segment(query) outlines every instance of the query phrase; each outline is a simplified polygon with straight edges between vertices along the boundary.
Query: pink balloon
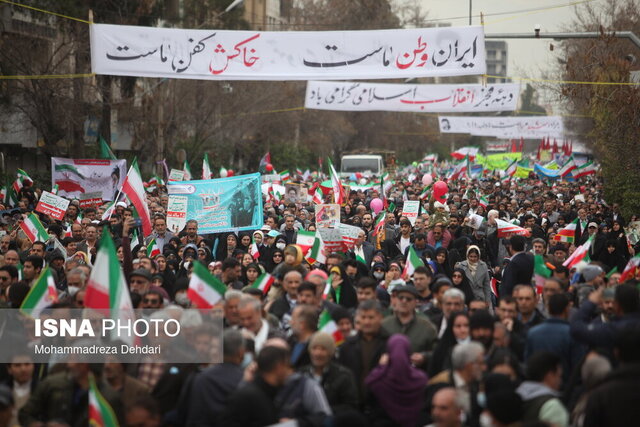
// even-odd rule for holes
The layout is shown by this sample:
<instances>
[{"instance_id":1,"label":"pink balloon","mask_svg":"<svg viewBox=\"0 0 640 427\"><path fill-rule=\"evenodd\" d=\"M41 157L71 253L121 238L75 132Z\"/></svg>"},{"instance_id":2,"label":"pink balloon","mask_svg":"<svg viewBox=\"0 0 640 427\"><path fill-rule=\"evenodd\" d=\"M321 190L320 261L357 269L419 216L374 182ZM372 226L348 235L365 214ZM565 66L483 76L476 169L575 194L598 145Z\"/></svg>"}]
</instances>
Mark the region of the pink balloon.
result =
<instances>
[{"instance_id":1,"label":"pink balloon","mask_svg":"<svg viewBox=\"0 0 640 427\"><path fill-rule=\"evenodd\" d=\"M443 202L446 200L444 196L448 193L448 188L447 184L442 181L437 181L433 186L433 192L434 198L438 201Z\"/></svg>"},{"instance_id":2,"label":"pink balloon","mask_svg":"<svg viewBox=\"0 0 640 427\"><path fill-rule=\"evenodd\" d=\"M227 177L231 177L234 176L234 171L230 169L228 170L227 171Z\"/></svg>"},{"instance_id":3,"label":"pink balloon","mask_svg":"<svg viewBox=\"0 0 640 427\"><path fill-rule=\"evenodd\" d=\"M424 174L422 178L422 182L424 186L428 186L433 183L433 178L431 174Z\"/></svg>"},{"instance_id":4,"label":"pink balloon","mask_svg":"<svg viewBox=\"0 0 640 427\"><path fill-rule=\"evenodd\" d=\"M376 198L372 200L371 199L370 206L373 211L374 211L375 215L378 215L379 213L383 208L383 203L381 199L377 198Z\"/></svg>"}]
</instances>

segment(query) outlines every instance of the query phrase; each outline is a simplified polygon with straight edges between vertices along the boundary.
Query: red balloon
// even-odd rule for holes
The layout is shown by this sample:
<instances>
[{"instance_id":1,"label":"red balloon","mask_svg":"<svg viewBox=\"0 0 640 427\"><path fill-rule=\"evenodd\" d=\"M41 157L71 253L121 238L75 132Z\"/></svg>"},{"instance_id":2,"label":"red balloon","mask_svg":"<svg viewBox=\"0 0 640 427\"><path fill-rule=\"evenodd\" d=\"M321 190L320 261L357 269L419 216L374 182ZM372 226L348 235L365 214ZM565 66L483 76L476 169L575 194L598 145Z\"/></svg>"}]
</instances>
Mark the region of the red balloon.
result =
<instances>
[{"instance_id":1,"label":"red balloon","mask_svg":"<svg viewBox=\"0 0 640 427\"><path fill-rule=\"evenodd\" d=\"M437 181L433 186L433 194L435 199L443 203L446 199L445 195L446 195L448 191L448 187L447 184L442 181Z\"/></svg>"},{"instance_id":2,"label":"red balloon","mask_svg":"<svg viewBox=\"0 0 640 427\"><path fill-rule=\"evenodd\" d=\"M270 163L265 166L266 171L269 172L273 171L273 167Z\"/></svg>"},{"instance_id":3,"label":"red balloon","mask_svg":"<svg viewBox=\"0 0 640 427\"><path fill-rule=\"evenodd\" d=\"M234 176L234 171L230 169L227 172L227 177L231 177Z\"/></svg>"}]
</instances>

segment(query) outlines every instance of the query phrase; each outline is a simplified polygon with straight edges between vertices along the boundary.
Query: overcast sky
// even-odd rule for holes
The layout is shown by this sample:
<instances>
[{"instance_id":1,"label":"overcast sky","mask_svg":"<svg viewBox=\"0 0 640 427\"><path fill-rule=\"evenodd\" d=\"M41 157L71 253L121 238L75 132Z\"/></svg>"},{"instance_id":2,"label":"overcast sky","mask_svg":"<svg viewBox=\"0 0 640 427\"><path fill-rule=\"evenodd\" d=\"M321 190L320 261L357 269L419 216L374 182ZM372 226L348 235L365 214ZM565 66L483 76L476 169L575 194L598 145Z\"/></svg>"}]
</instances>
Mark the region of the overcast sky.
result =
<instances>
[{"instance_id":1,"label":"overcast sky","mask_svg":"<svg viewBox=\"0 0 640 427\"><path fill-rule=\"evenodd\" d=\"M552 7L572 3L572 0L472 0L473 15L485 14L485 34L498 33L533 32L536 24L541 25L541 31L563 31L564 27L572 21L575 15L575 6L570 6L533 12L506 14L492 16L490 14ZM512 77L522 77L539 78L545 72L551 71L557 61L559 50L550 51L549 46L553 41L549 39L534 40L508 40L508 75ZM424 9L428 12L428 19L459 18L444 20L455 26L468 25L469 5L469 0L420 0ZM480 24L480 17L473 17L473 25ZM605 0L593 0L599 4Z\"/></svg>"}]
</instances>

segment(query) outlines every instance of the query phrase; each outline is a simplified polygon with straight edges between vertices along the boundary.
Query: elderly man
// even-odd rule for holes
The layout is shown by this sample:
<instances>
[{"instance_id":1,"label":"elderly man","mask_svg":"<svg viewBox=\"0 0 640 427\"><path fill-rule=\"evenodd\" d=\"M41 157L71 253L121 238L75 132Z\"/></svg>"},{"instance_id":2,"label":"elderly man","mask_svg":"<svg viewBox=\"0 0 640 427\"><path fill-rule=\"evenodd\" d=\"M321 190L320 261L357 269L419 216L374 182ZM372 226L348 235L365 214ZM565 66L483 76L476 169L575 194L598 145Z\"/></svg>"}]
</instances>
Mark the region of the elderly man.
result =
<instances>
[{"instance_id":1,"label":"elderly man","mask_svg":"<svg viewBox=\"0 0 640 427\"><path fill-rule=\"evenodd\" d=\"M462 427L462 416L465 411L463 405L459 400L459 394L454 387L445 387L436 392L431 402L431 415L434 427Z\"/></svg>"},{"instance_id":2,"label":"elderly man","mask_svg":"<svg viewBox=\"0 0 640 427\"><path fill-rule=\"evenodd\" d=\"M282 286L285 293L281 297L274 301L269 310L269 312L275 315L280 320L283 325L284 329L288 329L291 313L298 301L298 288L302 282L302 274L296 270L291 270L284 275L282 282Z\"/></svg>"},{"instance_id":3,"label":"elderly man","mask_svg":"<svg viewBox=\"0 0 640 427\"><path fill-rule=\"evenodd\" d=\"M149 245L149 244L154 238L159 250L161 254L164 247L174 235L169 231L167 230L166 219L163 215L156 215L153 220L153 230L152 234L145 239L145 245Z\"/></svg>"},{"instance_id":4,"label":"elderly man","mask_svg":"<svg viewBox=\"0 0 640 427\"><path fill-rule=\"evenodd\" d=\"M262 317L262 305L260 301L248 295L241 297L238 308L240 323L244 330L251 333L254 337L254 344L255 354L259 353L267 339L274 338L283 338L283 334L279 330L271 328L268 322Z\"/></svg>"},{"instance_id":5,"label":"elderly man","mask_svg":"<svg viewBox=\"0 0 640 427\"><path fill-rule=\"evenodd\" d=\"M463 292L456 288L449 288L444 293L442 300L442 307L443 316L440 325L435 325L438 329L438 338L441 338L446 330L449 316L453 313L459 311L463 311L465 307L464 301L466 300Z\"/></svg>"}]
</instances>

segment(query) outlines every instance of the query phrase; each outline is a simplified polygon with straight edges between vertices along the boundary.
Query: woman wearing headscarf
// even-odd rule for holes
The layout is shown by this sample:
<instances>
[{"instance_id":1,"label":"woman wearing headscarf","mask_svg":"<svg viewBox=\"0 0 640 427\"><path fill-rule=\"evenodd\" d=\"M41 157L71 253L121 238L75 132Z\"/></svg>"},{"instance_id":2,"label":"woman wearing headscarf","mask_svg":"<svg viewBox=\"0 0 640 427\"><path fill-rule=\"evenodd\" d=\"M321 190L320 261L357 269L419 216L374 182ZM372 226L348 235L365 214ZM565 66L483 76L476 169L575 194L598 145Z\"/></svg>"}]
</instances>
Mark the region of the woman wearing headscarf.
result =
<instances>
[{"instance_id":1,"label":"woman wearing headscarf","mask_svg":"<svg viewBox=\"0 0 640 427\"><path fill-rule=\"evenodd\" d=\"M446 248L441 247L436 250L434 259L436 270L433 274L442 274L450 278L451 278L452 274L452 267L449 261L449 254Z\"/></svg>"},{"instance_id":2,"label":"woman wearing headscarf","mask_svg":"<svg viewBox=\"0 0 640 427\"><path fill-rule=\"evenodd\" d=\"M249 252L249 248L252 242L252 237L251 233L247 232L240 232L239 235L237 248L238 248L245 252Z\"/></svg>"},{"instance_id":3,"label":"woman wearing headscarf","mask_svg":"<svg viewBox=\"0 0 640 427\"><path fill-rule=\"evenodd\" d=\"M489 270L485 262L480 260L480 249L474 245L468 247L466 254L466 260L457 264L456 267L461 268L465 273L473 292L474 299L485 301L491 307L491 294Z\"/></svg>"},{"instance_id":4,"label":"woman wearing headscarf","mask_svg":"<svg viewBox=\"0 0 640 427\"><path fill-rule=\"evenodd\" d=\"M267 272L272 273L276 267L282 263L284 259L284 255L283 251L279 249L275 249L272 253L272 256L270 260L268 260L267 267Z\"/></svg>"},{"instance_id":5,"label":"woman wearing headscarf","mask_svg":"<svg viewBox=\"0 0 640 427\"><path fill-rule=\"evenodd\" d=\"M615 240L617 253L624 257L627 262L631 255L629 254L627 237L626 236L624 229L619 221L615 220L612 223L611 229L607 236L607 240Z\"/></svg>"},{"instance_id":6,"label":"woman wearing headscarf","mask_svg":"<svg viewBox=\"0 0 640 427\"><path fill-rule=\"evenodd\" d=\"M393 334L387 342L387 357L383 357L379 366L372 370L365 380L365 385L377 401L372 406L374 411L372 415L377 423L383 424L385 419L403 427L414 427L418 424L424 403L424 394L428 379L426 374L412 365L410 359L410 342L406 336L399 334Z\"/></svg>"},{"instance_id":7,"label":"woman wearing headscarf","mask_svg":"<svg viewBox=\"0 0 640 427\"><path fill-rule=\"evenodd\" d=\"M224 261L226 258L233 257L234 252L238 246L238 239L236 235L232 232L226 235L226 236L219 240L219 242L216 254L216 260L220 261Z\"/></svg>"},{"instance_id":8,"label":"woman wearing headscarf","mask_svg":"<svg viewBox=\"0 0 640 427\"><path fill-rule=\"evenodd\" d=\"M350 279L342 266L333 266L329 272L332 282L332 287L330 293L332 300L336 303L348 309L356 307L358 303L356 291Z\"/></svg>"},{"instance_id":9,"label":"woman wearing headscarf","mask_svg":"<svg viewBox=\"0 0 640 427\"><path fill-rule=\"evenodd\" d=\"M473 300L474 296L471 286L464 270L460 268L454 268L451 279L453 286L463 292L465 296L465 304L467 305Z\"/></svg>"},{"instance_id":10,"label":"woman wearing headscarf","mask_svg":"<svg viewBox=\"0 0 640 427\"><path fill-rule=\"evenodd\" d=\"M445 370L451 368L451 354L454 347L458 344L466 342L470 340L469 316L464 312L453 312L447 321L447 327L441 339L436 346L429 363L428 372L429 377L433 377Z\"/></svg>"}]
</instances>

